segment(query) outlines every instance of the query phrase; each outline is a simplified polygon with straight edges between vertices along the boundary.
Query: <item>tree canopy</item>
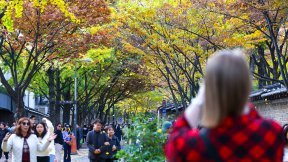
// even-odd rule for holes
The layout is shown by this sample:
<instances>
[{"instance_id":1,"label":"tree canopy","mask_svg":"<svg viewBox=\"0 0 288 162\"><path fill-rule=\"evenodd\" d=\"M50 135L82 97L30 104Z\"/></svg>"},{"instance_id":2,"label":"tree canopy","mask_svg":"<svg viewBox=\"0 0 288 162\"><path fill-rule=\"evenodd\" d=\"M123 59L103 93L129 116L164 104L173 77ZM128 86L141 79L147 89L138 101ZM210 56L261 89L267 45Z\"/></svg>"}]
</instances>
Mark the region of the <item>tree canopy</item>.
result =
<instances>
[{"instance_id":1,"label":"tree canopy","mask_svg":"<svg viewBox=\"0 0 288 162\"><path fill-rule=\"evenodd\" d=\"M60 109L67 111L68 117L73 105L61 105L60 101L73 99L73 82L75 70L77 70L79 98L77 102L79 106L79 112L78 121L87 122L95 118L109 120L112 108L117 107L117 112L123 113L127 110L135 113L143 111L157 110L163 99L173 102L175 106L182 106L186 108L191 100L197 93L201 79L205 76L205 67L207 60L215 51L226 48L245 48L255 87L260 88L269 84L278 83L288 86L287 55L288 24L287 20L288 3L284 0L261 1L247 0L154 0L115 0L111 1L99 0L18 0L8 1L0 0L1 33L0 38L0 77L3 86L16 104L18 114L23 114L23 96L27 88L32 91L49 99L49 109L52 116L58 116ZM88 58L92 60L88 63L82 61Z\"/></svg>"}]
</instances>

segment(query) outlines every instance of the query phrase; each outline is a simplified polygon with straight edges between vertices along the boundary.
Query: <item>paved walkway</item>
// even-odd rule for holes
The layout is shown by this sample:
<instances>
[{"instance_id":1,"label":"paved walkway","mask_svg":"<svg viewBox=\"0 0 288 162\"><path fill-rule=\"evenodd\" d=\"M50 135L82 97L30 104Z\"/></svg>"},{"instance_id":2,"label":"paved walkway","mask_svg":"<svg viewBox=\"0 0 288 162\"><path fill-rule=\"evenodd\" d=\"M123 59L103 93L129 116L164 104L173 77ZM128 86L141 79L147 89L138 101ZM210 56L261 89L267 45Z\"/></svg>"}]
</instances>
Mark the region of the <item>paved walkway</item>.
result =
<instances>
[{"instance_id":1,"label":"paved walkway","mask_svg":"<svg viewBox=\"0 0 288 162\"><path fill-rule=\"evenodd\" d=\"M81 149L77 150L77 154L75 155L71 155L71 161L74 162L87 162L89 161L88 156L88 150L87 145L88 144L84 143L81 145Z\"/></svg>"},{"instance_id":2,"label":"paved walkway","mask_svg":"<svg viewBox=\"0 0 288 162\"><path fill-rule=\"evenodd\" d=\"M84 149L79 149L77 152L79 153L75 155L71 155L71 161L74 162L87 162L89 161L88 156L88 149L86 148L82 148Z\"/></svg>"}]
</instances>

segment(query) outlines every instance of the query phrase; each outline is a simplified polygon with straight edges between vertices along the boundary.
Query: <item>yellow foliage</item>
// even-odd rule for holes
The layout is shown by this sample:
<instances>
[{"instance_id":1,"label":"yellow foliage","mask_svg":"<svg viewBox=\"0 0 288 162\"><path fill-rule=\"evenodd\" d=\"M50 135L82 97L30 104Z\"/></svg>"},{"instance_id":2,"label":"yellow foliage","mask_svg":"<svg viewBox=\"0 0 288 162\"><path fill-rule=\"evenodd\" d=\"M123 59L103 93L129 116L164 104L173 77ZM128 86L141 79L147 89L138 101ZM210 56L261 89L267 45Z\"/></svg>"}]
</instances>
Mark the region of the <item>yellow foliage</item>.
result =
<instances>
[{"instance_id":1,"label":"yellow foliage","mask_svg":"<svg viewBox=\"0 0 288 162\"><path fill-rule=\"evenodd\" d=\"M22 15L24 8L23 9L24 1L26 4L26 1L22 0L11 0L13 1L0 0L0 9L3 11L4 8L6 8L4 15L2 18L2 22L5 27L6 27L8 31L13 31L13 21L12 19L14 15L16 19L22 17ZM66 5L65 0L40 0L42 1L36 0L29 0L27 3L31 2L34 7L36 8L40 8L41 10L41 12L43 12L45 7L49 4L56 5L59 10L67 17L71 19L72 23L73 22L79 23L81 21L76 19L75 15L70 12L69 12L67 4Z\"/></svg>"},{"instance_id":2,"label":"yellow foliage","mask_svg":"<svg viewBox=\"0 0 288 162\"><path fill-rule=\"evenodd\" d=\"M92 35L98 33L103 27L99 25L97 26L91 27L89 30Z\"/></svg>"},{"instance_id":3,"label":"yellow foliage","mask_svg":"<svg viewBox=\"0 0 288 162\"><path fill-rule=\"evenodd\" d=\"M114 50L113 48L102 47L104 48L91 49L87 52L86 56L89 58L90 58L94 61L99 62L103 62L104 60L109 58L113 56L112 55Z\"/></svg>"}]
</instances>

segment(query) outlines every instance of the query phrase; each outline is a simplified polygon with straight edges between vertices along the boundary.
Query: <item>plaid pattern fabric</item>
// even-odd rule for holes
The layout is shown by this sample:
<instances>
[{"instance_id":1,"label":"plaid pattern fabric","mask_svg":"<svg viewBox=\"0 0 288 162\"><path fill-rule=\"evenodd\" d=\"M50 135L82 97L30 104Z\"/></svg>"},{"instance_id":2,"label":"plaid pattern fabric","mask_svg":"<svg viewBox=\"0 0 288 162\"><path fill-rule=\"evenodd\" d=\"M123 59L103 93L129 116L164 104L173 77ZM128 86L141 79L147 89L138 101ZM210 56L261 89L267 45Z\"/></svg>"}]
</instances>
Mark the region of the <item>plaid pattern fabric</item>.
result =
<instances>
[{"instance_id":1,"label":"plaid pattern fabric","mask_svg":"<svg viewBox=\"0 0 288 162\"><path fill-rule=\"evenodd\" d=\"M227 117L217 128L209 129L208 135L210 142L214 147L222 162L282 162L284 151L284 146L285 144L281 126L274 121L261 118L253 107L251 108L249 113L238 117ZM176 121L172 132L165 146L165 152L168 162L211 162L216 160L207 154L209 148L205 148L204 140L199 136L199 130L195 129L191 129L183 115Z\"/></svg>"},{"instance_id":2,"label":"plaid pattern fabric","mask_svg":"<svg viewBox=\"0 0 288 162\"><path fill-rule=\"evenodd\" d=\"M29 146L27 142L27 138L25 136L24 140L23 147L22 162L30 162L30 153Z\"/></svg>"}]
</instances>

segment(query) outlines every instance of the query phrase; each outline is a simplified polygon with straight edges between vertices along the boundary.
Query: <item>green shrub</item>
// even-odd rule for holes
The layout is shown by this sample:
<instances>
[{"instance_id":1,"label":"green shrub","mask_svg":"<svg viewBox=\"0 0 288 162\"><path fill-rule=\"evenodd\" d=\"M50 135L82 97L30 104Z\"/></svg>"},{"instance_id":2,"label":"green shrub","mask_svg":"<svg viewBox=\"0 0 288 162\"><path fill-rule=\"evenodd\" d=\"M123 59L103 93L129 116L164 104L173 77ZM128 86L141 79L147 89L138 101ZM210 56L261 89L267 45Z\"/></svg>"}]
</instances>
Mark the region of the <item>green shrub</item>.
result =
<instances>
[{"instance_id":1,"label":"green shrub","mask_svg":"<svg viewBox=\"0 0 288 162\"><path fill-rule=\"evenodd\" d=\"M148 162L146 161L153 162L161 162L165 161L165 158L163 150L165 141L166 141L166 134L163 134L161 130L157 129L157 119L152 120L154 121L149 121L149 117L146 117L141 115L133 119L130 128L124 128L124 137L127 141L127 143L122 150L117 153L117 158L122 158L126 161L131 162Z\"/></svg>"}]
</instances>

